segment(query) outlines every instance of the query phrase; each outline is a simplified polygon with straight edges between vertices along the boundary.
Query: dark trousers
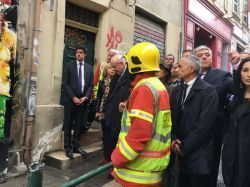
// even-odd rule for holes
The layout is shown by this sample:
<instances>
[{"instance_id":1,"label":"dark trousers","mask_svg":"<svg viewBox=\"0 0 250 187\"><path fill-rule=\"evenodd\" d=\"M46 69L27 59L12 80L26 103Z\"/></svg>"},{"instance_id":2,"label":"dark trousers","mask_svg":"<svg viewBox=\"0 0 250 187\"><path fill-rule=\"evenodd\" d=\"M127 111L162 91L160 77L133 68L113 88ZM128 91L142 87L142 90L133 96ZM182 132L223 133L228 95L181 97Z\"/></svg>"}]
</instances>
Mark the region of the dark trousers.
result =
<instances>
[{"instance_id":1,"label":"dark trousers","mask_svg":"<svg viewBox=\"0 0 250 187\"><path fill-rule=\"evenodd\" d=\"M105 160L107 161L111 161L111 153L110 155L111 149L111 144L110 146L111 141L110 134L111 130L110 127L106 127L105 124L105 120L102 120L101 122L102 128L103 138L102 136L103 144L103 155Z\"/></svg>"},{"instance_id":2,"label":"dark trousers","mask_svg":"<svg viewBox=\"0 0 250 187\"><path fill-rule=\"evenodd\" d=\"M9 138L10 137L11 123L12 111L13 99L11 98L12 99L8 99L6 102L6 108L5 117L4 132L6 138Z\"/></svg>"},{"instance_id":3,"label":"dark trousers","mask_svg":"<svg viewBox=\"0 0 250 187\"><path fill-rule=\"evenodd\" d=\"M221 152L222 142L226 129L225 129L227 126L227 122L225 118L217 118L215 122L215 125L213 130L214 134L214 151L213 155L214 155L212 167L211 177L210 184L211 182L211 187L216 187L217 185L218 172L219 168Z\"/></svg>"},{"instance_id":4,"label":"dark trousers","mask_svg":"<svg viewBox=\"0 0 250 187\"><path fill-rule=\"evenodd\" d=\"M179 175L180 169L177 159L176 155L173 153L171 153L170 156L170 161L168 167L163 171L162 182L162 187L179 187L178 182Z\"/></svg>"},{"instance_id":5,"label":"dark trousers","mask_svg":"<svg viewBox=\"0 0 250 187\"><path fill-rule=\"evenodd\" d=\"M119 135L119 133L113 133L113 135L111 131L111 140L110 145L111 143L110 156L116 147L118 141Z\"/></svg>"},{"instance_id":6,"label":"dark trousers","mask_svg":"<svg viewBox=\"0 0 250 187\"><path fill-rule=\"evenodd\" d=\"M193 175L182 172L180 172L179 181L179 187L210 187L209 181L210 177L209 175Z\"/></svg>"},{"instance_id":7,"label":"dark trousers","mask_svg":"<svg viewBox=\"0 0 250 187\"><path fill-rule=\"evenodd\" d=\"M72 128L74 130L73 141L73 148L77 149L78 148L80 147L81 129L82 130L84 123L83 125L84 119L84 115L86 111L87 104L79 105L78 106L76 105L71 101L69 102L64 103L64 124L63 128L64 134L64 147L67 151L67 149L72 149L71 140L71 132Z\"/></svg>"}]
</instances>

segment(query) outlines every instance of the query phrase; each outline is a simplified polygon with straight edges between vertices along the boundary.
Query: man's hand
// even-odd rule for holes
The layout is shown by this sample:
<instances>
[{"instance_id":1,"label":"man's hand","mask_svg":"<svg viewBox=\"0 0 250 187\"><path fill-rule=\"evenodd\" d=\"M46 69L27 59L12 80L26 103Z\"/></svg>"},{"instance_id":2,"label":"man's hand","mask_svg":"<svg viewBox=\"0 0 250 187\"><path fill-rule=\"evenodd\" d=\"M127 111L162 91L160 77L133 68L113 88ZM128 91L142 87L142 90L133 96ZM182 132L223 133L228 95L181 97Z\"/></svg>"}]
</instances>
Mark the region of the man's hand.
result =
<instances>
[{"instance_id":1,"label":"man's hand","mask_svg":"<svg viewBox=\"0 0 250 187\"><path fill-rule=\"evenodd\" d=\"M74 103L74 104L79 105L81 104L80 99L76 98L78 97L73 97L73 99L72 99Z\"/></svg>"},{"instance_id":2,"label":"man's hand","mask_svg":"<svg viewBox=\"0 0 250 187\"><path fill-rule=\"evenodd\" d=\"M179 155L183 156L182 155L180 148L181 142L179 139L177 139L173 141L171 145L171 147L172 151L178 155Z\"/></svg>"},{"instance_id":3,"label":"man's hand","mask_svg":"<svg viewBox=\"0 0 250 187\"><path fill-rule=\"evenodd\" d=\"M233 65L235 65L239 63L240 59L240 54L236 51L231 53L230 54L230 63Z\"/></svg>"},{"instance_id":4,"label":"man's hand","mask_svg":"<svg viewBox=\"0 0 250 187\"><path fill-rule=\"evenodd\" d=\"M87 100L87 97L84 97L80 98L80 104L84 104Z\"/></svg>"},{"instance_id":5,"label":"man's hand","mask_svg":"<svg viewBox=\"0 0 250 187\"><path fill-rule=\"evenodd\" d=\"M119 111L122 112L123 112L127 105L127 101L123 101L125 102L120 102L119 105Z\"/></svg>"}]
</instances>

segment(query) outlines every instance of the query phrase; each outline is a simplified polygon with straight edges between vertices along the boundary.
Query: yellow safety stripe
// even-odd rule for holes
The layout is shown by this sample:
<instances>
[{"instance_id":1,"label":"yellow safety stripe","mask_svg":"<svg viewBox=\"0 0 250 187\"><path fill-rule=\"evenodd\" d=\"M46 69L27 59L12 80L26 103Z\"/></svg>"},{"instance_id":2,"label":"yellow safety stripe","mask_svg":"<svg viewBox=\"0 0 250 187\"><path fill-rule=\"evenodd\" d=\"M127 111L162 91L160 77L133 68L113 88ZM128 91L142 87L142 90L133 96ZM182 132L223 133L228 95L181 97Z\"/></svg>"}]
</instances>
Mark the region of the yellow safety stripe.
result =
<instances>
[{"instance_id":1,"label":"yellow safety stripe","mask_svg":"<svg viewBox=\"0 0 250 187\"><path fill-rule=\"evenodd\" d=\"M134 160L138 155L138 153L133 150L127 143L125 139L122 139L119 144L118 147L119 145L119 149L124 156L129 160Z\"/></svg>"},{"instance_id":2,"label":"yellow safety stripe","mask_svg":"<svg viewBox=\"0 0 250 187\"><path fill-rule=\"evenodd\" d=\"M124 132L127 133L129 131L130 127L131 126L123 126L122 125L121 130L120 132Z\"/></svg>"},{"instance_id":3,"label":"yellow safety stripe","mask_svg":"<svg viewBox=\"0 0 250 187\"><path fill-rule=\"evenodd\" d=\"M103 71L106 64L107 63L102 62L100 66L100 73L98 78L98 82L97 83L95 87L94 85L93 92L94 93L93 96L95 100L97 98L97 94L99 87L99 82L103 80Z\"/></svg>"},{"instance_id":4,"label":"yellow safety stripe","mask_svg":"<svg viewBox=\"0 0 250 187\"><path fill-rule=\"evenodd\" d=\"M130 182L141 184L155 184L161 182L161 180L162 172L152 172L138 171L127 169L123 169L125 168L120 169L114 168L115 173L116 173L120 178Z\"/></svg>"},{"instance_id":5,"label":"yellow safety stripe","mask_svg":"<svg viewBox=\"0 0 250 187\"><path fill-rule=\"evenodd\" d=\"M128 113L127 109L125 107L125 111L124 109L123 114L121 122L121 126L126 126L127 113Z\"/></svg>"},{"instance_id":6,"label":"yellow safety stripe","mask_svg":"<svg viewBox=\"0 0 250 187\"><path fill-rule=\"evenodd\" d=\"M154 118L153 115L147 112L140 110L136 109L132 109L130 113L130 116L133 117L137 117L144 120L149 121L151 123L152 123Z\"/></svg>"},{"instance_id":7,"label":"yellow safety stripe","mask_svg":"<svg viewBox=\"0 0 250 187\"><path fill-rule=\"evenodd\" d=\"M157 133L158 132L154 133L154 134L152 138L152 139L157 140L160 142L165 143L169 140L170 140L171 136L171 132L172 131L168 132L168 134L164 136L164 135ZM123 133L127 133L129 131L130 127L131 126L122 126L121 131L119 132Z\"/></svg>"}]
</instances>

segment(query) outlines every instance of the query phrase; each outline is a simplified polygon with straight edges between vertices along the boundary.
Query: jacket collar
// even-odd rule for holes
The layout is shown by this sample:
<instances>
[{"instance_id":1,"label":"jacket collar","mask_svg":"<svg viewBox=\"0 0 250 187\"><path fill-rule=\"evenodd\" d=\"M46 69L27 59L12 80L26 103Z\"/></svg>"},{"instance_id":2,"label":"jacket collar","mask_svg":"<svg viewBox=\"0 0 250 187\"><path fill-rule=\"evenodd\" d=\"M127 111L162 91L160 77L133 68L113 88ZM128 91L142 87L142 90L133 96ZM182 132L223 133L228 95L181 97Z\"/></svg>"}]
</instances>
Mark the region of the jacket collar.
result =
<instances>
[{"instance_id":1,"label":"jacket collar","mask_svg":"<svg viewBox=\"0 0 250 187\"><path fill-rule=\"evenodd\" d=\"M155 73L153 72L146 72L144 73L138 74L136 75L134 80L131 84L131 85L133 89L138 82L139 82L143 79L150 78L151 77L155 77Z\"/></svg>"},{"instance_id":2,"label":"jacket collar","mask_svg":"<svg viewBox=\"0 0 250 187\"><path fill-rule=\"evenodd\" d=\"M199 76L198 78L197 76L197 78L193 84L193 85L190 90L188 95L185 101L186 102L192 98L196 93L197 92L203 89L202 81Z\"/></svg>"}]
</instances>

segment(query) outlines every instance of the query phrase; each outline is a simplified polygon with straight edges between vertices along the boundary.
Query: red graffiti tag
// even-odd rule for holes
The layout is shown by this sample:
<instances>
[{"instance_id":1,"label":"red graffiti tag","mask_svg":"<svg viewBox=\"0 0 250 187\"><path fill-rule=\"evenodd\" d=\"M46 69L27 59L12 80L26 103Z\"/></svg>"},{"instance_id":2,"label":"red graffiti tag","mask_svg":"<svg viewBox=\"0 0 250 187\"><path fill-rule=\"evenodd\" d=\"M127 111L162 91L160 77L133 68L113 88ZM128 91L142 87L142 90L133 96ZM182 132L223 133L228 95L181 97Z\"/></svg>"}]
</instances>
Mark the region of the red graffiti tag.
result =
<instances>
[{"instance_id":1,"label":"red graffiti tag","mask_svg":"<svg viewBox=\"0 0 250 187\"><path fill-rule=\"evenodd\" d=\"M107 41L106 46L108 49L108 50L112 49L116 49L119 43L120 44L122 41L122 35L120 31L116 31L115 33L114 28L115 27L111 27L111 28L108 34L107 35Z\"/></svg>"}]
</instances>

